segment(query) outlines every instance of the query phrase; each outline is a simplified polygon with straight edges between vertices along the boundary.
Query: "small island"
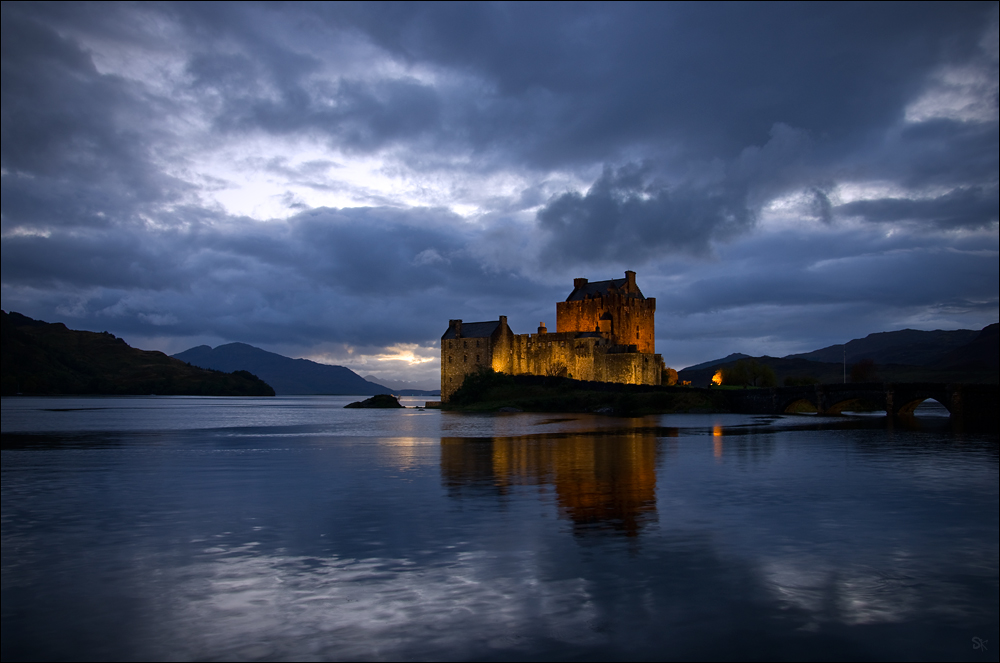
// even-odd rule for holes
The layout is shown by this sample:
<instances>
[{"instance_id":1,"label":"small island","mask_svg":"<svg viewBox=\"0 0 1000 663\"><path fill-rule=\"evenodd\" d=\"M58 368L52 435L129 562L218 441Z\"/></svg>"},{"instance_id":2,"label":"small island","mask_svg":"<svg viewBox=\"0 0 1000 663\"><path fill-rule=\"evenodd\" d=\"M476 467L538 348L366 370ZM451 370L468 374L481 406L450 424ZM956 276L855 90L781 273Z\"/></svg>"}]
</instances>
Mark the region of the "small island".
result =
<instances>
[{"instance_id":1,"label":"small island","mask_svg":"<svg viewBox=\"0 0 1000 663\"><path fill-rule=\"evenodd\" d=\"M388 408L393 409L400 408L404 408L395 396L388 394L379 394L362 401L353 402L343 407L348 408Z\"/></svg>"}]
</instances>

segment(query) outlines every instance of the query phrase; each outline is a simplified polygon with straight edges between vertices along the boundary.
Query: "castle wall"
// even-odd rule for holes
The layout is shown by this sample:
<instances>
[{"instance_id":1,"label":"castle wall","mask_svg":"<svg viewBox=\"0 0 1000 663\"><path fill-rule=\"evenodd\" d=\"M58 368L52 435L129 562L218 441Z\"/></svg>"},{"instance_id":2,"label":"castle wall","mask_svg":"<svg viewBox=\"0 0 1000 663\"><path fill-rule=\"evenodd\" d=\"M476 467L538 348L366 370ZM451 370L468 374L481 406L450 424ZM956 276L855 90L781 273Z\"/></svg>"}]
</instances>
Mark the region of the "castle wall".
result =
<instances>
[{"instance_id":1,"label":"castle wall","mask_svg":"<svg viewBox=\"0 0 1000 663\"><path fill-rule=\"evenodd\" d=\"M508 372L515 375L520 374L545 375L560 376L583 380L595 380L593 357L596 347L604 339L596 338L576 339L574 334L546 334L513 335L512 349Z\"/></svg>"},{"instance_id":2,"label":"castle wall","mask_svg":"<svg viewBox=\"0 0 1000 663\"><path fill-rule=\"evenodd\" d=\"M560 376L580 380L623 383L628 384L660 384L660 362L655 354L634 352L620 352L605 339L599 337L575 338L575 333L513 335L511 358L508 370L502 371L516 375L520 374Z\"/></svg>"},{"instance_id":3,"label":"castle wall","mask_svg":"<svg viewBox=\"0 0 1000 663\"><path fill-rule=\"evenodd\" d=\"M648 353L604 353L599 357L599 361L602 365L603 376L600 381L619 383L657 385L661 384L661 361L658 356Z\"/></svg>"}]
</instances>

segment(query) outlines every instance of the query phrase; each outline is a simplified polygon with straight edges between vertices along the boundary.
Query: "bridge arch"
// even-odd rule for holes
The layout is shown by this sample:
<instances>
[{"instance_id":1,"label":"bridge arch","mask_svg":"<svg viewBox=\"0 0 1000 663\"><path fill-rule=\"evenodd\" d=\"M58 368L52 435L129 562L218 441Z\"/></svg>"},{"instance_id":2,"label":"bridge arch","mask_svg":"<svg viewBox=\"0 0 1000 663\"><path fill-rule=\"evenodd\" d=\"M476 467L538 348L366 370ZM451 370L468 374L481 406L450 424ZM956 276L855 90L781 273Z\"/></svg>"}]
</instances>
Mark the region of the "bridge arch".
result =
<instances>
[{"instance_id":1,"label":"bridge arch","mask_svg":"<svg viewBox=\"0 0 1000 663\"><path fill-rule=\"evenodd\" d=\"M851 395L841 400L835 401L829 404L825 409L824 414L840 414L846 411L871 411L886 410L886 405L883 399L877 399L856 395Z\"/></svg>"},{"instance_id":2,"label":"bridge arch","mask_svg":"<svg viewBox=\"0 0 1000 663\"><path fill-rule=\"evenodd\" d=\"M819 409L815 400L805 397L800 397L786 401L779 409L779 412L786 414L818 413Z\"/></svg>"},{"instance_id":3,"label":"bridge arch","mask_svg":"<svg viewBox=\"0 0 1000 663\"><path fill-rule=\"evenodd\" d=\"M916 408L921 404L927 400L934 400L951 413L951 408L947 402L947 399L940 396L926 395L922 395L915 397L909 396L905 402L897 408L895 414L898 416L913 416Z\"/></svg>"}]
</instances>

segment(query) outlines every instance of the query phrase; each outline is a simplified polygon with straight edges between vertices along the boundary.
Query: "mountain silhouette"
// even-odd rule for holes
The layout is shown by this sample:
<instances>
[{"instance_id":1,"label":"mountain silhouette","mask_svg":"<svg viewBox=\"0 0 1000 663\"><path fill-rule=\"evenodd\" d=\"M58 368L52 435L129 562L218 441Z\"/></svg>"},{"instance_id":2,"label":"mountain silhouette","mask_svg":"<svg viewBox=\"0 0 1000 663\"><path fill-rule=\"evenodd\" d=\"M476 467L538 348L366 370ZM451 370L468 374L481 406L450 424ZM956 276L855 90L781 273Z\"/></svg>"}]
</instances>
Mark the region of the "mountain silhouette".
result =
<instances>
[{"instance_id":1,"label":"mountain silhouette","mask_svg":"<svg viewBox=\"0 0 1000 663\"><path fill-rule=\"evenodd\" d=\"M994 323L982 329L973 341L950 351L936 361L935 366L944 369L957 369L976 370L984 367L1000 372L1000 323Z\"/></svg>"},{"instance_id":2,"label":"mountain silhouette","mask_svg":"<svg viewBox=\"0 0 1000 663\"><path fill-rule=\"evenodd\" d=\"M754 358L775 370L778 381L810 379L823 383L841 382L852 365L863 360L871 360L876 365L879 378L891 382L937 382L996 383L1000 377L1000 324L994 323L980 330L922 331L909 329L892 332L873 333L863 338L805 353L795 354L779 358L766 356ZM706 384L717 370L732 368L738 359L748 357L741 354L732 354L725 358L709 361L678 371L679 378L700 386ZM846 367L843 359L846 347Z\"/></svg>"},{"instance_id":3,"label":"mountain silhouette","mask_svg":"<svg viewBox=\"0 0 1000 663\"><path fill-rule=\"evenodd\" d=\"M728 363L734 362L740 359L747 359L752 356L740 353L733 353L723 359L717 359L690 366L684 369L686 371L693 371L705 369Z\"/></svg>"},{"instance_id":4,"label":"mountain silhouette","mask_svg":"<svg viewBox=\"0 0 1000 663\"><path fill-rule=\"evenodd\" d=\"M131 347L110 333L70 330L62 323L48 323L13 312L0 312L2 323L2 392L5 396L19 393L50 395L144 395L275 396L274 390L258 377L244 370L233 369L223 372L185 364L158 351L145 351Z\"/></svg>"},{"instance_id":5,"label":"mountain silhouette","mask_svg":"<svg viewBox=\"0 0 1000 663\"><path fill-rule=\"evenodd\" d=\"M982 333L976 330L928 331L905 329L901 331L873 333L864 338L849 341L846 345L846 360L849 365L864 359L870 359L879 364L903 364L917 366L932 366L938 364L948 353L972 342ZM807 353L788 355L786 359L806 359L812 361L835 363L843 362L845 345L839 344Z\"/></svg>"},{"instance_id":6,"label":"mountain silhouette","mask_svg":"<svg viewBox=\"0 0 1000 663\"><path fill-rule=\"evenodd\" d=\"M305 359L294 359L243 343L231 343L213 348L206 345L194 347L172 356L191 365L223 371L246 370L260 377L275 389L276 395L371 395L389 393L391 390L380 384L366 380L349 369L341 366L327 365Z\"/></svg>"}]
</instances>

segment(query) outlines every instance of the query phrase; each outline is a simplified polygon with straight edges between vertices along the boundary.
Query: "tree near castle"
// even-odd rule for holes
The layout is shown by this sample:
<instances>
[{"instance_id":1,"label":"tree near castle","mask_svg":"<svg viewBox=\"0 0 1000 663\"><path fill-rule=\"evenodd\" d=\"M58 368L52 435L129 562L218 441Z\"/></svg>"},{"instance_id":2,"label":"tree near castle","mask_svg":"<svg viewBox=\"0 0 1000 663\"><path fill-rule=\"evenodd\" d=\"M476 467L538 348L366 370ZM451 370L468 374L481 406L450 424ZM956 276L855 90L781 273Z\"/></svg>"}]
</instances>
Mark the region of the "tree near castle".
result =
<instances>
[{"instance_id":1,"label":"tree near castle","mask_svg":"<svg viewBox=\"0 0 1000 663\"><path fill-rule=\"evenodd\" d=\"M732 386L773 387L777 385L776 375L773 368L754 359L739 359L734 366L722 371L722 384Z\"/></svg>"}]
</instances>

